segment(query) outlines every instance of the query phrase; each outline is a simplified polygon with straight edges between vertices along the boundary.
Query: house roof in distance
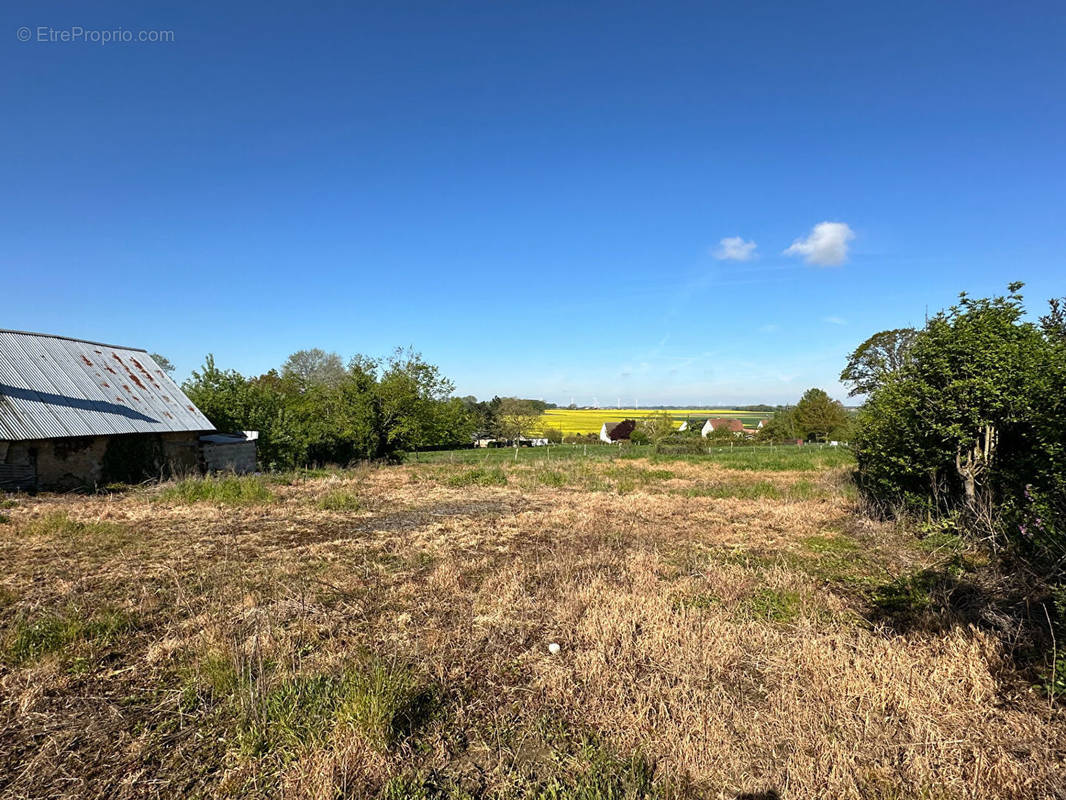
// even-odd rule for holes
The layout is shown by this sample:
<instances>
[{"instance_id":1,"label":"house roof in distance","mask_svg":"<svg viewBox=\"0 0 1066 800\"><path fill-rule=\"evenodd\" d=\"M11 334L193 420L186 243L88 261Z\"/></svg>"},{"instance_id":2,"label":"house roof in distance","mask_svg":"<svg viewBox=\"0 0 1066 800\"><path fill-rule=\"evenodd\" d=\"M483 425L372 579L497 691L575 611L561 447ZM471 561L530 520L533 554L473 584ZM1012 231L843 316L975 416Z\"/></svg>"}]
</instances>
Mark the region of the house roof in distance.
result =
<instances>
[{"instance_id":1,"label":"house roof in distance","mask_svg":"<svg viewBox=\"0 0 1066 800\"><path fill-rule=\"evenodd\" d=\"M617 441L623 439L628 439L630 435L636 427L636 421L631 419L627 419L619 421L605 421L600 431L613 441Z\"/></svg>"},{"instance_id":2,"label":"house roof in distance","mask_svg":"<svg viewBox=\"0 0 1066 800\"><path fill-rule=\"evenodd\" d=\"M215 429L175 383L144 350L45 334L0 329L0 440L22 440L141 433L209 431Z\"/></svg>"},{"instance_id":3,"label":"house roof in distance","mask_svg":"<svg viewBox=\"0 0 1066 800\"><path fill-rule=\"evenodd\" d=\"M727 418L713 418L708 420L714 430L719 430L725 428L733 432L739 433L744 431L742 420Z\"/></svg>"}]
</instances>

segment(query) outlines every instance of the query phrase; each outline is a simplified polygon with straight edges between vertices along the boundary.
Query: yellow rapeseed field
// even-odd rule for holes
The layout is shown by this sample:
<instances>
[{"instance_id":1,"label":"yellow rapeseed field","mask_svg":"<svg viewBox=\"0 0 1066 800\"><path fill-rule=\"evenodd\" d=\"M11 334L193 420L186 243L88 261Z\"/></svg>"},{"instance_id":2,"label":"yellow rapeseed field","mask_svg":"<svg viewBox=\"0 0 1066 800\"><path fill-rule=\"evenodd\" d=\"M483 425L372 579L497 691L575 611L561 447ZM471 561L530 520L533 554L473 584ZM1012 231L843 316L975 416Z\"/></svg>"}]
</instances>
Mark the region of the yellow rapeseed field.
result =
<instances>
[{"instance_id":1,"label":"yellow rapeseed field","mask_svg":"<svg viewBox=\"0 0 1066 800\"><path fill-rule=\"evenodd\" d=\"M542 416L542 428L553 428L562 430L564 434L577 434L598 433L604 422L628 419L643 419L662 412L654 409L636 408L602 408L600 409L548 409ZM702 421L710 417L739 418L747 427L754 427L760 419L767 419L772 415L768 412L756 412L727 409L671 409L666 412L674 418L676 428L685 420Z\"/></svg>"}]
</instances>

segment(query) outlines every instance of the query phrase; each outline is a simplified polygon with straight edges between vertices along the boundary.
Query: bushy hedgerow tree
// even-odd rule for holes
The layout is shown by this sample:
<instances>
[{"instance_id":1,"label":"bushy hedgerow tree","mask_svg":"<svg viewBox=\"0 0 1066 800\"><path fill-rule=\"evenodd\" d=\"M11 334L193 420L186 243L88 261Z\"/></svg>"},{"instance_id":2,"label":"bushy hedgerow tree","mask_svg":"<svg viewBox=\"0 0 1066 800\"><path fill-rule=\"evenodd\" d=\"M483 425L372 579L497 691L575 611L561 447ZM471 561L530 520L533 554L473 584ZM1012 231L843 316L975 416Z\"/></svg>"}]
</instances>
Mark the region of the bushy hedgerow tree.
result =
<instances>
[{"instance_id":1,"label":"bushy hedgerow tree","mask_svg":"<svg viewBox=\"0 0 1066 800\"><path fill-rule=\"evenodd\" d=\"M898 510L938 515L962 513L1053 571L1061 571L1066 550L1066 335L1057 303L1039 325L1025 320L1020 283L1011 283L1007 296L972 300L963 293L958 304L932 318L908 346L906 363L879 383L860 412L855 443L860 489L883 513Z\"/></svg>"},{"instance_id":2,"label":"bushy hedgerow tree","mask_svg":"<svg viewBox=\"0 0 1066 800\"><path fill-rule=\"evenodd\" d=\"M395 457L400 452L435 447L468 445L478 421L461 399L451 397L452 384L416 352L399 349L383 361L356 355L345 369L336 355L315 350L296 353L287 360L280 374L273 370L257 378L246 378L234 370L219 370L210 354L204 366L183 385L187 394L220 431L259 430L258 457L263 468L286 468Z\"/></svg>"}]
</instances>

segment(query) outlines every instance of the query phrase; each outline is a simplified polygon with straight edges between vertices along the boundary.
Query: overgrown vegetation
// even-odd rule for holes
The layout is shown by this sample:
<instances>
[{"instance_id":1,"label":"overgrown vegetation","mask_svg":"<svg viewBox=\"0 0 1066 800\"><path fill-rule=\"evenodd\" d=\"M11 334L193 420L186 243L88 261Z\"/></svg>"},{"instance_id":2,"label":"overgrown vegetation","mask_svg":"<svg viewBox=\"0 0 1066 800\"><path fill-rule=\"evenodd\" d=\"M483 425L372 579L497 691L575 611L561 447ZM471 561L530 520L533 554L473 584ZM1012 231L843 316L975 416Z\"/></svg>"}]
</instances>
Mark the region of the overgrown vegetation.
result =
<instances>
[{"instance_id":1,"label":"overgrown vegetation","mask_svg":"<svg viewBox=\"0 0 1066 800\"><path fill-rule=\"evenodd\" d=\"M294 353L280 369L249 379L235 371L218 369L211 355L182 388L219 430L259 430L258 457L263 468L280 469L327 464L348 464L359 460L395 458L402 451L469 443L477 423L464 401L451 397L453 385L416 352L399 350L384 360L357 355L345 366L338 355L315 349Z\"/></svg>"},{"instance_id":2,"label":"overgrown vegetation","mask_svg":"<svg viewBox=\"0 0 1066 800\"><path fill-rule=\"evenodd\" d=\"M395 467L303 471L245 479L270 491L271 501L241 505L251 488L215 489L219 479L177 487L107 496L39 496L19 506L0 533L0 766L0 792L14 796L89 795L131 800L148 784L160 795L239 798L412 797L487 800L773 796L862 798L870 796L1033 797L1054 793L1066 740L1061 711L1029 686L1059 686L1064 669L1035 674L1005 605L989 602L991 587L973 544L932 520L915 537L900 524L859 519L848 482L848 453L820 446L671 458L636 449L606 448L586 456L582 447L432 454Z\"/></svg>"},{"instance_id":3,"label":"overgrown vegetation","mask_svg":"<svg viewBox=\"0 0 1066 800\"><path fill-rule=\"evenodd\" d=\"M339 490L335 490L326 493L319 499L318 504L320 508L330 511L358 511L364 509L364 501L359 495L351 491Z\"/></svg>"},{"instance_id":4,"label":"overgrown vegetation","mask_svg":"<svg viewBox=\"0 0 1066 800\"><path fill-rule=\"evenodd\" d=\"M264 478L257 476L236 476L230 475L195 478L187 478L162 487L157 496L160 501L172 503L197 503L201 502L240 506L265 504L273 502L275 497Z\"/></svg>"},{"instance_id":5,"label":"overgrown vegetation","mask_svg":"<svg viewBox=\"0 0 1066 800\"><path fill-rule=\"evenodd\" d=\"M1007 295L974 300L963 293L958 304L932 317L921 331L891 331L869 340L855 352L843 376L871 395L861 410L855 443L859 487L870 508L879 515L911 519L932 533L931 541L955 550L954 538L960 534L987 544L1007 585L1023 574L1028 594L1003 613L1017 615L1026 639L1043 644L1051 689L1057 686L1057 638L1066 635L1066 618L1042 597L1066 579L1066 378L1066 307L1058 300L1038 323L1027 320L1019 283L1011 283ZM884 587L876 603L895 618L918 619L928 616L934 604L953 613L969 603L978 589L957 574L962 567L957 561L949 567L910 576ZM1025 610L1034 605L1044 610L1044 618L1033 621Z\"/></svg>"},{"instance_id":6,"label":"overgrown vegetation","mask_svg":"<svg viewBox=\"0 0 1066 800\"><path fill-rule=\"evenodd\" d=\"M1058 576L1066 565L1066 391L1066 323L1057 307L1039 325L1025 320L1019 283L1014 283L1008 296L977 300L963 295L959 304L934 316L910 343L906 359L897 370L883 374L862 410L856 445L860 485L866 497L882 512L903 510L921 517L966 514L965 525L1010 546L1049 575Z\"/></svg>"}]
</instances>

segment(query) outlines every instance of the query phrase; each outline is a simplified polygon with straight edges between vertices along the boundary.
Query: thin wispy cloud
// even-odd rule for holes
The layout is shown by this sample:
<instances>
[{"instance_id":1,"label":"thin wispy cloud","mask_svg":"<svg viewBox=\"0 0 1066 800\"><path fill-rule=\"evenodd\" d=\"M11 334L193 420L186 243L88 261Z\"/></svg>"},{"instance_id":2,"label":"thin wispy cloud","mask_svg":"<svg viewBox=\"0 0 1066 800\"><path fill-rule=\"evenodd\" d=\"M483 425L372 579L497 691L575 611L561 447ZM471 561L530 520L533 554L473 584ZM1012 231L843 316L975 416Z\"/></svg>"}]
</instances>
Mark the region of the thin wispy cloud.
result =
<instances>
[{"instance_id":1,"label":"thin wispy cloud","mask_svg":"<svg viewBox=\"0 0 1066 800\"><path fill-rule=\"evenodd\" d=\"M757 245L754 241L745 241L741 236L722 238L713 252L713 256L719 260L748 261L754 258Z\"/></svg>"},{"instance_id":2,"label":"thin wispy cloud","mask_svg":"<svg viewBox=\"0 0 1066 800\"><path fill-rule=\"evenodd\" d=\"M765 333L771 333L775 332L779 330L779 325L771 323L760 326L759 331Z\"/></svg>"},{"instance_id":3,"label":"thin wispy cloud","mask_svg":"<svg viewBox=\"0 0 1066 800\"><path fill-rule=\"evenodd\" d=\"M837 266L843 264L847 259L850 241L856 236L847 223L826 221L815 225L806 238L798 239L782 253L787 256L803 256L805 263L821 266Z\"/></svg>"},{"instance_id":4,"label":"thin wispy cloud","mask_svg":"<svg viewBox=\"0 0 1066 800\"><path fill-rule=\"evenodd\" d=\"M847 321L841 317L835 316L822 317L822 321L828 324L837 325L846 325Z\"/></svg>"}]
</instances>

